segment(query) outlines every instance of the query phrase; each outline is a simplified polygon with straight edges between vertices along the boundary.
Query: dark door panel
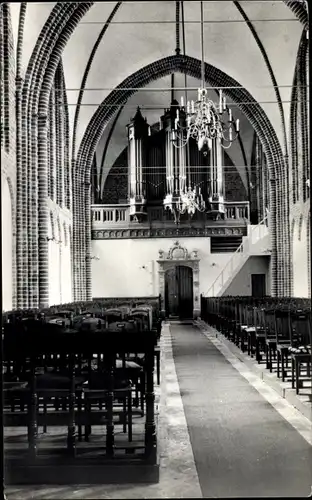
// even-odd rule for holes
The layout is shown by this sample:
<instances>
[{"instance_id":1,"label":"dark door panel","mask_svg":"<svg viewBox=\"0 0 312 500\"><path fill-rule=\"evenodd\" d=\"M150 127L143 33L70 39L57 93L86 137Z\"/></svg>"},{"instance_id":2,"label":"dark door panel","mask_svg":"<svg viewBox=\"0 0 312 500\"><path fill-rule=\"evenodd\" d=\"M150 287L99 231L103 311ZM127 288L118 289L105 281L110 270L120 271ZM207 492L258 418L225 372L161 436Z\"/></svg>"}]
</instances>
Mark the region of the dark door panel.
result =
<instances>
[{"instance_id":1,"label":"dark door panel","mask_svg":"<svg viewBox=\"0 0 312 500\"><path fill-rule=\"evenodd\" d=\"M251 276L251 280L252 296L255 297L262 297L266 295L266 275L264 274L252 274Z\"/></svg>"},{"instance_id":2,"label":"dark door panel","mask_svg":"<svg viewBox=\"0 0 312 500\"><path fill-rule=\"evenodd\" d=\"M191 268L184 266L177 266L177 270L179 287L179 315L181 319L186 318L192 318L193 314L193 272Z\"/></svg>"},{"instance_id":3,"label":"dark door panel","mask_svg":"<svg viewBox=\"0 0 312 500\"><path fill-rule=\"evenodd\" d=\"M193 314L193 273L192 269L186 266L176 266L176 267L167 271L165 275L165 299L166 313L167 317L178 317L181 319L192 318Z\"/></svg>"},{"instance_id":4,"label":"dark door panel","mask_svg":"<svg viewBox=\"0 0 312 500\"><path fill-rule=\"evenodd\" d=\"M168 317L173 316L178 316L179 309L178 298L179 293L178 290L178 282L176 272L176 268L168 270L165 275L165 294L166 310L166 314Z\"/></svg>"}]
</instances>

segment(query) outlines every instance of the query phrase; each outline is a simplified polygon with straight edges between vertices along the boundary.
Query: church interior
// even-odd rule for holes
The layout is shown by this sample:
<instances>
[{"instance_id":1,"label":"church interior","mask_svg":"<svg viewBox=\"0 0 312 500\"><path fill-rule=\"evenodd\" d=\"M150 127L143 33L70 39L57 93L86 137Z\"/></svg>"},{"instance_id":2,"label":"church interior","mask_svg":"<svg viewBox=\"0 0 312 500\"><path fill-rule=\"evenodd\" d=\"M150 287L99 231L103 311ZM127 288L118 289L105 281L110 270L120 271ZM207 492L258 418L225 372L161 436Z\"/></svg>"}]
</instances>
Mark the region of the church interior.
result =
<instances>
[{"instance_id":1,"label":"church interior","mask_svg":"<svg viewBox=\"0 0 312 500\"><path fill-rule=\"evenodd\" d=\"M142 1L94 2L2 2L0 10L1 205L2 281L2 400L3 492L6 499L101 498L201 498L308 497L312 494L311 268L310 239L309 10L306 0L268 0Z\"/></svg>"}]
</instances>

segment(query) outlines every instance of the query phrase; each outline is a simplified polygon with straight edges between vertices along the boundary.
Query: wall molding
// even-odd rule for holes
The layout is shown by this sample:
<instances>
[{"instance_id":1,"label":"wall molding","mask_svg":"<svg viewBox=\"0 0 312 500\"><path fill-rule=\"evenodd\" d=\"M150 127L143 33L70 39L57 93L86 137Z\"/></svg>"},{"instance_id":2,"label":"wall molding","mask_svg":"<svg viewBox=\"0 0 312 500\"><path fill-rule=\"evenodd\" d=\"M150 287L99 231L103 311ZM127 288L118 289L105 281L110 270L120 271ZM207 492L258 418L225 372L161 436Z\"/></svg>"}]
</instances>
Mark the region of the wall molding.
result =
<instances>
[{"instance_id":1,"label":"wall molding","mask_svg":"<svg viewBox=\"0 0 312 500\"><path fill-rule=\"evenodd\" d=\"M247 236L247 228L245 227L234 227L236 228L221 227L215 228L211 227L199 228L185 227L153 229L123 229L101 230L92 230L91 235L92 240L124 239L135 239L158 238L190 237L200 237L223 236L230 236L234 235L243 236Z\"/></svg>"}]
</instances>

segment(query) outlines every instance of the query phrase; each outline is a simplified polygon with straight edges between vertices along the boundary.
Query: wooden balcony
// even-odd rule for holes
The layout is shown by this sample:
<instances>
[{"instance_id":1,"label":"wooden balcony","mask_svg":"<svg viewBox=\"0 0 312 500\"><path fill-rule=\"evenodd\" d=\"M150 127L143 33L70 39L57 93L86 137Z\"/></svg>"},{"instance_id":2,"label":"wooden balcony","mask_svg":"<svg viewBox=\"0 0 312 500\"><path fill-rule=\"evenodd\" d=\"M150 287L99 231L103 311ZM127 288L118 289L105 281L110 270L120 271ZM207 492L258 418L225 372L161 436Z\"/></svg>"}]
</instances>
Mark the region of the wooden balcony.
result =
<instances>
[{"instance_id":1,"label":"wooden balcony","mask_svg":"<svg viewBox=\"0 0 312 500\"><path fill-rule=\"evenodd\" d=\"M164 210L163 206L147 206L147 219L142 222L130 221L129 204L103 205L91 205L92 232L92 239L107 239L161 237L184 236L192 236L239 235L243 236L247 234L247 225L249 224L250 214L249 202L245 201L241 202L224 202L225 210L224 218L217 220L213 220L209 217L209 213L198 213L191 219L186 215L182 216L178 227L175 223L172 215L168 210Z\"/></svg>"}]
</instances>

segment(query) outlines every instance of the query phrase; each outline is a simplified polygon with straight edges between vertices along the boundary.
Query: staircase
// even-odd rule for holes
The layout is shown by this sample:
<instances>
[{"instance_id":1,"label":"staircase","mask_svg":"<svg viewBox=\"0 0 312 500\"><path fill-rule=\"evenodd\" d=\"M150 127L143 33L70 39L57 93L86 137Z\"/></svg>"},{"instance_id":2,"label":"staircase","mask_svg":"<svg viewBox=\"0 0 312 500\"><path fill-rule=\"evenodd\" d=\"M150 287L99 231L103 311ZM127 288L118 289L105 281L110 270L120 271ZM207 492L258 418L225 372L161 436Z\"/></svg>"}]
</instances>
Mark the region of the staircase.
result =
<instances>
[{"instance_id":1,"label":"staircase","mask_svg":"<svg viewBox=\"0 0 312 500\"><path fill-rule=\"evenodd\" d=\"M270 255L271 251L269 250L270 244L270 240L269 231L267 223L268 217L268 213L257 225L252 227L248 235L243 240L228 262L222 270L205 295L207 297L213 297L222 296L234 278L242 268L250 256L257 256Z\"/></svg>"}]
</instances>

